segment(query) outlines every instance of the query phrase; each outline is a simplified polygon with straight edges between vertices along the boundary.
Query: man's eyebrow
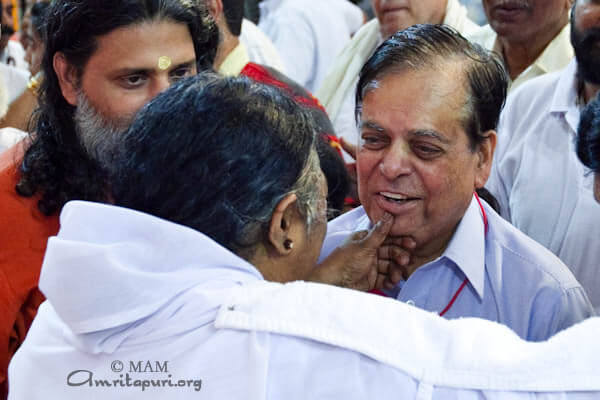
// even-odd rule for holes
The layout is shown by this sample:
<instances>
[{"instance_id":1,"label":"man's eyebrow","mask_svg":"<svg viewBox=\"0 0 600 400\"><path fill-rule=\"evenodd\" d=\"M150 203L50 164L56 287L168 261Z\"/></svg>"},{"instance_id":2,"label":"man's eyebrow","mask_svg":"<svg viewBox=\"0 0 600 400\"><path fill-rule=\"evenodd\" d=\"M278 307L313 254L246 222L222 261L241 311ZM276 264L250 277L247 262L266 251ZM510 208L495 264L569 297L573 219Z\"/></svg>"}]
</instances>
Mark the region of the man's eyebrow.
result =
<instances>
[{"instance_id":1,"label":"man's eyebrow","mask_svg":"<svg viewBox=\"0 0 600 400\"><path fill-rule=\"evenodd\" d=\"M115 71L113 74L119 76L127 75L146 74L150 74L156 71L156 68L130 68L126 67ZM189 68L193 67L196 63L195 59L181 63L169 68L169 71L173 71L182 68Z\"/></svg>"},{"instance_id":2,"label":"man's eyebrow","mask_svg":"<svg viewBox=\"0 0 600 400\"><path fill-rule=\"evenodd\" d=\"M378 132L385 132L385 129L376 123L372 121L361 121L359 125L359 129L368 128L374 130Z\"/></svg>"},{"instance_id":3,"label":"man's eyebrow","mask_svg":"<svg viewBox=\"0 0 600 400\"><path fill-rule=\"evenodd\" d=\"M438 132L433 130L425 129L419 129L417 130L413 130L409 132L412 135L420 137L425 137L432 138L446 144L451 144L450 140Z\"/></svg>"},{"instance_id":4,"label":"man's eyebrow","mask_svg":"<svg viewBox=\"0 0 600 400\"><path fill-rule=\"evenodd\" d=\"M188 68L193 67L196 63L196 59L193 59L179 64L170 69L170 70L174 70L182 68Z\"/></svg>"}]
</instances>

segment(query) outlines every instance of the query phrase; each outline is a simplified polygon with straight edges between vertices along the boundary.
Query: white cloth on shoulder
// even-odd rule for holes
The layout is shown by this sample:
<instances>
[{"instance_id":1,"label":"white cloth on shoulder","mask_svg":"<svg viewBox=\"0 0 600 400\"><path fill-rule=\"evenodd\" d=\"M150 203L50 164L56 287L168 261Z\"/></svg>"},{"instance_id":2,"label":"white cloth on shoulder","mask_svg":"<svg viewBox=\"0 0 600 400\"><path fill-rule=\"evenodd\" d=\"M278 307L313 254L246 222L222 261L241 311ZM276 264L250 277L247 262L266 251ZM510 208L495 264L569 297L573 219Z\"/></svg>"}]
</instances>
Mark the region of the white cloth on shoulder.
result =
<instances>
[{"instance_id":1,"label":"white cloth on shoulder","mask_svg":"<svg viewBox=\"0 0 600 400\"><path fill-rule=\"evenodd\" d=\"M286 285L265 282L253 266L199 232L150 215L110 205L74 201L62 209L60 233L49 241L40 279L40 288L48 299L41 306L26 339L9 364L10 400L75 399L246 399L253 400L276 399L296 400L315 399L479 399L526 400L538 393L545 399L593 399L600 395L600 374L595 364L600 357L599 319L588 320L545 343L525 343L503 326L479 320L449 321L389 299L331 286L299 282Z\"/></svg>"}]
</instances>

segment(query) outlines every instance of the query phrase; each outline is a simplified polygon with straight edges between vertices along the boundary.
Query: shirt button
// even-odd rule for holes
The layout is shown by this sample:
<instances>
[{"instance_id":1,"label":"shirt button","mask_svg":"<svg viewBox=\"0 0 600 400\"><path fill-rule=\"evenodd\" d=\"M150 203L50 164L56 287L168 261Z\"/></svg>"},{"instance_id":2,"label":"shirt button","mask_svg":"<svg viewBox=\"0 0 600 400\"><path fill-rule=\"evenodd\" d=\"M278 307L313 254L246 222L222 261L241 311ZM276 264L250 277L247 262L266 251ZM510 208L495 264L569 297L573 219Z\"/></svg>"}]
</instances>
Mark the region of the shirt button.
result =
<instances>
[{"instance_id":1,"label":"shirt button","mask_svg":"<svg viewBox=\"0 0 600 400\"><path fill-rule=\"evenodd\" d=\"M415 306L415 302L412 300L408 300L407 299L406 304L411 306Z\"/></svg>"}]
</instances>

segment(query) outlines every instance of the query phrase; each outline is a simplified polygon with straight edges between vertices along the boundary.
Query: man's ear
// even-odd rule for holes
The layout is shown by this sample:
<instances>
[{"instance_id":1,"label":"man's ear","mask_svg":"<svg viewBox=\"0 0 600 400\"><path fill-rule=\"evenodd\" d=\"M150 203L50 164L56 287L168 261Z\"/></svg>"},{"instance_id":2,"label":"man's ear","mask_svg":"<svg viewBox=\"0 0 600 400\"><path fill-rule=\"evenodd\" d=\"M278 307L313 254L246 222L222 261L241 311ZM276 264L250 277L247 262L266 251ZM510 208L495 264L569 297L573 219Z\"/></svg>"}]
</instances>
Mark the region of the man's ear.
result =
<instances>
[{"instance_id":1,"label":"man's ear","mask_svg":"<svg viewBox=\"0 0 600 400\"><path fill-rule=\"evenodd\" d=\"M223 12L223 5L222 0L209 0L208 3L208 8L210 13L215 20L219 19Z\"/></svg>"},{"instance_id":2,"label":"man's ear","mask_svg":"<svg viewBox=\"0 0 600 400\"><path fill-rule=\"evenodd\" d=\"M478 145L477 153L478 151L478 162L476 168L477 168L475 178L475 189L483 188L489 177L491 170L495 148L496 147L497 135L494 130L489 130L482 135L486 138Z\"/></svg>"},{"instance_id":3,"label":"man's ear","mask_svg":"<svg viewBox=\"0 0 600 400\"><path fill-rule=\"evenodd\" d=\"M66 101L73 106L77 106L77 97L79 89L78 84L78 78L76 69L68 62L65 56L62 52L57 52L53 58L53 67L58 79L62 94Z\"/></svg>"},{"instance_id":4,"label":"man's ear","mask_svg":"<svg viewBox=\"0 0 600 400\"><path fill-rule=\"evenodd\" d=\"M297 198L295 194L289 194L282 199L277 205L271 219L269 229L269 242L278 254L283 255L287 255L291 253L293 249L292 224L298 220L295 218L297 211L296 206Z\"/></svg>"}]
</instances>

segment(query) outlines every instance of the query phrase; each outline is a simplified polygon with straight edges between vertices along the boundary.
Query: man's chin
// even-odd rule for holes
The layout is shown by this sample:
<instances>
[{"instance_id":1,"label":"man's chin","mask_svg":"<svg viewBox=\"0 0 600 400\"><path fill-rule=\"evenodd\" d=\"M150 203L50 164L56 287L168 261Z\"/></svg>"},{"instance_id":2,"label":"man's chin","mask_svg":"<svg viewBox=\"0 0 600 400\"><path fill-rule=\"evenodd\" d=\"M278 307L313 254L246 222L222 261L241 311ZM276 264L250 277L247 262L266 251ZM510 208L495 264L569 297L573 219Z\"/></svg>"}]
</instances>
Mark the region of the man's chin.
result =
<instances>
[{"instance_id":1,"label":"man's chin","mask_svg":"<svg viewBox=\"0 0 600 400\"><path fill-rule=\"evenodd\" d=\"M392 20L393 19L386 20L385 17L381 27L381 33L385 40L387 39L397 32L405 29L413 24L407 20L403 19L396 18Z\"/></svg>"}]
</instances>

